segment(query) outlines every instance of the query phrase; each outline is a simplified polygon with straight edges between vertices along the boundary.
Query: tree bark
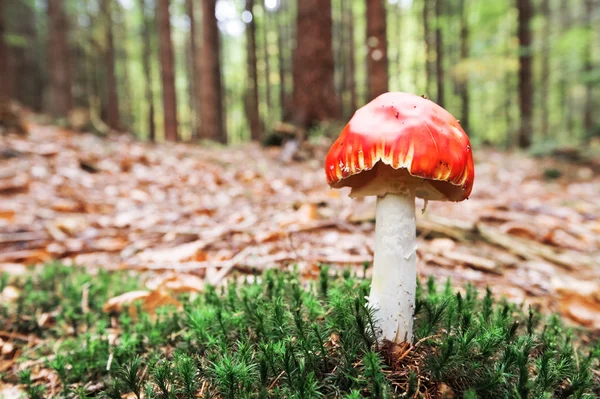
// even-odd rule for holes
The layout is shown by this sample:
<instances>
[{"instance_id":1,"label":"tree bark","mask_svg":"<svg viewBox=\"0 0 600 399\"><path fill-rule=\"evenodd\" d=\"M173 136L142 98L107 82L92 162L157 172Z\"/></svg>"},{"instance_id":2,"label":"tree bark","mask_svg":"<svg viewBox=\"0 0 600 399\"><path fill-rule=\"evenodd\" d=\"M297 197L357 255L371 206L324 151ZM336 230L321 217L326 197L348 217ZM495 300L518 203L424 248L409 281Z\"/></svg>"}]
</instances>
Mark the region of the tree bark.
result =
<instances>
[{"instance_id":1,"label":"tree bark","mask_svg":"<svg viewBox=\"0 0 600 399\"><path fill-rule=\"evenodd\" d=\"M395 6L397 6L396 15L396 26L395 37L397 49L395 62L396 66L396 76L398 88L402 87L402 76L404 72L402 68L403 50L403 42L402 38L403 36L402 32L403 28L403 12L402 5L400 2Z\"/></svg>"},{"instance_id":2,"label":"tree bark","mask_svg":"<svg viewBox=\"0 0 600 399\"><path fill-rule=\"evenodd\" d=\"M464 62L469 58L470 48L469 35L470 33L468 19L468 9L466 3L469 0L460 0L459 4L460 20L460 59ZM459 85L459 92L461 100L461 125L464 130L468 132L469 126L470 100L469 85L469 75L465 73Z\"/></svg>"},{"instance_id":3,"label":"tree bark","mask_svg":"<svg viewBox=\"0 0 600 399\"><path fill-rule=\"evenodd\" d=\"M184 56L185 71L187 82L187 86L185 92L187 96L187 108L189 111L189 119L190 139L193 139L195 128L195 113L194 111L196 102L194 98L195 85L194 78L192 48L191 28L190 30L185 45L184 52L183 50ZM189 22L191 27L192 21L189 15L189 10L188 6L190 0L186 0L186 9L188 13Z\"/></svg>"},{"instance_id":4,"label":"tree bark","mask_svg":"<svg viewBox=\"0 0 600 399\"><path fill-rule=\"evenodd\" d=\"M506 126L505 131L505 148L508 149L516 145L516 139L515 135L516 129L513 116L513 98L517 84L515 82L513 71L506 70L504 74L504 110L504 114ZM504 46L504 55L507 59L514 55L510 43L506 42ZM482 102L479 98L475 106L479 105L479 110ZM511 36L513 31L511 27Z\"/></svg>"},{"instance_id":5,"label":"tree bark","mask_svg":"<svg viewBox=\"0 0 600 399\"><path fill-rule=\"evenodd\" d=\"M190 48L192 77L190 81L192 92L192 103L194 118L192 139L196 139L199 137L200 121L200 117L201 113L200 109L201 89L200 75L201 67L201 60L197 37L198 33L196 28L197 26L197 21L195 9L195 0L186 0L186 4L190 21Z\"/></svg>"},{"instance_id":6,"label":"tree bark","mask_svg":"<svg viewBox=\"0 0 600 399\"><path fill-rule=\"evenodd\" d=\"M352 114L358 107L358 100L356 84L355 46L354 45L354 20L353 1L350 1L346 10L346 17L347 35L346 39L348 47L348 69L346 77L348 79L347 86L350 92L350 110Z\"/></svg>"},{"instance_id":7,"label":"tree bark","mask_svg":"<svg viewBox=\"0 0 600 399\"><path fill-rule=\"evenodd\" d=\"M518 18L518 37L520 46L519 51L519 79L520 113L521 119L518 144L522 148L527 148L531 145L531 141L533 126L532 122L533 108L533 84L531 47L532 39L530 24L532 16L532 7L531 0L517 0Z\"/></svg>"},{"instance_id":8,"label":"tree bark","mask_svg":"<svg viewBox=\"0 0 600 399\"><path fill-rule=\"evenodd\" d=\"M353 2L350 0L340 0L340 17L339 36L337 45L340 51L338 58L342 68L341 85L341 114L344 119L350 118L357 108L357 98L355 76L355 63L354 58L355 54L354 39L353 12Z\"/></svg>"},{"instance_id":9,"label":"tree bark","mask_svg":"<svg viewBox=\"0 0 600 399\"><path fill-rule=\"evenodd\" d=\"M296 47L293 58L293 103L291 111L293 122L304 128L310 128L318 122L338 118L340 113L339 101L335 92L334 79L334 58L332 46L332 19L331 0L297 0Z\"/></svg>"},{"instance_id":10,"label":"tree bark","mask_svg":"<svg viewBox=\"0 0 600 399\"><path fill-rule=\"evenodd\" d=\"M435 34L436 60L435 64L436 70L437 94L437 102L441 107L445 107L445 91L444 68L443 64L444 56L444 49L442 31L443 4L443 0L435 0L435 23L436 21Z\"/></svg>"},{"instance_id":11,"label":"tree bark","mask_svg":"<svg viewBox=\"0 0 600 399\"><path fill-rule=\"evenodd\" d=\"M52 115L56 117L66 117L72 106L73 101L71 89L71 70L70 57L67 40L68 30L67 18L63 9L63 4L62 0L48 0L48 13L49 59L50 81L50 90L49 109Z\"/></svg>"},{"instance_id":12,"label":"tree bark","mask_svg":"<svg viewBox=\"0 0 600 399\"><path fill-rule=\"evenodd\" d=\"M204 139L211 139L219 142L226 143L227 139L224 123L223 100L221 80L220 61L220 43L219 32L215 15L216 0L202 0L202 16L203 20L202 29L203 34L201 82L202 89L201 106L201 124L200 137Z\"/></svg>"},{"instance_id":13,"label":"tree bark","mask_svg":"<svg viewBox=\"0 0 600 399\"><path fill-rule=\"evenodd\" d=\"M130 56L127 45L129 39L127 20L124 15L126 11L119 1L112 3L116 6L117 13L122 16L116 26L117 37L116 42L116 58L115 67L117 71L118 82L117 86L119 95L120 113L120 127L122 130L131 127L133 123L132 105L130 72L128 67L130 64ZM119 68L121 71L121 76L119 79ZM115 11L113 9L113 16Z\"/></svg>"},{"instance_id":14,"label":"tree bark","mask_svg":"<svg viewBox=\"0 0 600 399\"><path fill-rule=\"evenodd\" d=\"M339 65L339 70L335 77L335 89L340 98L340 111L342 116L347 115L346 98L347 89L346 85L347 79L347 50L345 40L345 33L344 18L346 3L345 5L345 0L339 0L339 6L337 18L333 14L333 35L335 44L333 44L334 52L334 61L335 65Z\"/></svg>"},{"instance_id":15,"label":"tree bark","mask_svg":"<svg viewBox=\"0 0 600 399\"><path fill-rule=\"evenodd\" d=\"M572 102L570 90L571 84L568 74L561 74L558 84L558 91L560 99L562 120L565 122L565 130L571 133L573 125L573 121ZM560 33L566 33L571 27L571 13L570 4L572 4L572 0L561 0L560 3L559 19ZM568 58L562 57L560 64L560 69L569 70L571 60Z\"/></svg>"},{"instance_id":16,"label":"tree bark","mask_svg":"<svg viewBox=\"0 0 600 399\"><path fill-rule=\"evenodd\" d=\"M257 141L261 141L262 131L259 110L258 80L257 71L256 36L255 15L253 11L254 4L254 0L245 0L245 10L251 13L253 19L246 24L246 37L247 67L247 89L245 103L246 114L250 127L251 139ZM268 55L266 47L264 52ZM268 76L267 78L267 88L268 86Z\"/></svg>"},{"instance_id":17,"label":"tree bark","mask_svg":"<svg viewBox=\"0 0 600 399\"><path fill-rule=\"evenodd\" d=\"M587 139L591 137L597 132L594 132L594 110L595 108L593 92L594 88L594 82L591 77L594 67L593 63L594 35L593 23L594 7L594 0L585 0L585 10L584 19L587 31L586 45L584 46L583 53L583 72L585 77L585 101L583 113L583 122L584 134Z\"/></svg>"},{"instance_id":18,"label":"tree bark","mask_svg":"<svg viewBox=\"0 0 600 399\"><path fill-rule=\"evenodd\" d=\"M570 4L572 4L572 0L560 0L560 24L563 30L565 31L571 26L572 18Z\"/></svg>"},{"instance_id":19,"label":"tree bark","mask_svg":"<svg viewBox=\"0 0 600 399\"><path fill-rule=\"evenodd\" d=\"M366 29L367 47L368 51L367 56L367 80L369 99L370 100L388 91L388 83L389 79L388 70L387 42L386 31L386 12L384 0L366 0Z\"/></svg>"},{"instance_id":20,"label":"tree bark","mask_svg":"<svg viewBox=\"0 0 600 399\"><path fill-rule=\"evenodd\" d=\"M41 111L42 107L42 101L43 83L41 80L41 73L37 57L38 50L37 46L36 17L34 6L32 3L20 0L4 1L9 7L3 6L11 13L7 16L13 25L12 33L18 34L25 43L8 47L9 52L8 57L11 61L11 70L8 75L2 75L9 84L14 81L12 91L13 95L19 102L28 106L37 111ZM17 91L14 86L19 86ZM1 56L0 59L8 59ZM6 30L11 30L7 26Z\"/></svg>"},{"instance_id":21,"label":"tree bark","mask_svg":"<svg viewBox=\"0 0 600 399\"><path fill-rule=\"evenodd\" d=\"M278 31L277 40L277 44L278 50L277 54L278 60L279 88L280 117L283 122L286 118L286 87L287 83L286 64L286 60L284 46L284 42L287 37L286 34L287 33L285 17L286 17L286 12L285 4L281 4L277 14Z\"/></svg>"},{"instance_id":22,"label":"tree bark","mask_svg":"<svg viewBox=\"0 0 600 399\"><path fill-rule=\"evenodd\" d=\"M434 74L434 65L432 61L431 53L433 46L433 42L429 22L430 0L423 0L423 16L424 42L425 64L425 89L426 95L431 95L432 89L431 90L432 77Z\"/></svg>"},{"instance_id":23,"label":"tree bark","mask_svg":"<svg viewBox=\"0 0 600 399\"><path fill-rule=\"evenodd\" d=\"M165 139L175 142L178 138L177 112L175 82L174 60L172 44L169 8L169 0L157 0L157 20L159 40L159 54L161 69L162 90L164 123Z\"/></svg>"},{"instance_id":24,"label":"tree bark","mask_svg":"<svg viewBox=\"0 0 600 399\"><path fill-rule=\"evenodd\" d=\"M81 85L83 93L80 93L76 100L78 104L83 104L90 112L90 116L93 112L96 116L100 114L98 107L100 105L98 100L100 91L99 88L98 69L99 59L98 54L100 53L99 46L92 29L86 29L81 26L78 34L80 41L80 47L78 75L79 83ZM91 21L93 18L91 10L87 9L82 14Z\"/></svg>"},{"instance_id":25,"label":"tree bark","mask_svg":"<svg viewBox=\"0 0 600 399\"><path fill-rule=\"evenodd\" d=\"M106 123L111 129L120 130L119 100L118 96L115 69L115 53L113 31L113 23L111 9L111 0L102 0L101 5L101 11L103 19L105 39L104 60L104 64L106 76L107 93L106 104Z\"/></svg>"},{"instance_id":26,"label":"tree bark","mask_svg":"<svg viewBox=\"0 0 600 399\"><path fill-rule=\"evenodd\" d=\"M544 23L541 34L541 63L540 100L541 122L541 131L542 137L546 138L548 136L549 124L549 106L550 68L550 63L549 59L550 47L551 21L550 0L541 0L540 7L540 11L544 19Z\"/></svg>"},{"instance_id":27,"label":"tree bark","mask_svg":"<svg viewBox=\"0 0 600 399\"><path fill-rule=\"evenodd\" d=\"M0 0L0 72L2 79L0 79L0 101L5 101L11 98L12 94L9 82L13 81L13 77L8 74L11 72L9 68L9 48L5 40L6 31L4 2Z\"/></svg>"},{"instance_id":28,"label":"tree bark","mask_svg":"<svg viewBox=\"0 0 600 399\"><path fill-rule=\"evenodd\" d=\"M268 114L271 107L271 96L270 73L270 53L268 47L268 21L269 15L268 11L263 2L263 12L264 18L262 26L263 52L265 67L265 95L266 109L267 111L265 116L268 120ZM254 52L256 52L256 44L254 44ZM255 23L254 18L252 23ZM257 29L254 26L254 31ZM253 3L255 1L249 0ZM253 43L256 43L255 39ZM254 33L254 37L256 34Z\"/></svg>"},{"instance_id":29,"label":"tree bark","mask_svg":"<svg viewBox=\"0 0 600 399\"><path fill-rule=\"evenodd\" d=\"M145 80L144 94L145 102L148 107L148 112L147 116L148 120L148 136L150 141L155 141L156 136L155 131L155 111L153 95L153 85L151 61L152 48L151 43L151 18L147 10L146 0L139 0L138 4L141 11L143 20L142 29L142 61Z\"/></svg>"}]
</instances>

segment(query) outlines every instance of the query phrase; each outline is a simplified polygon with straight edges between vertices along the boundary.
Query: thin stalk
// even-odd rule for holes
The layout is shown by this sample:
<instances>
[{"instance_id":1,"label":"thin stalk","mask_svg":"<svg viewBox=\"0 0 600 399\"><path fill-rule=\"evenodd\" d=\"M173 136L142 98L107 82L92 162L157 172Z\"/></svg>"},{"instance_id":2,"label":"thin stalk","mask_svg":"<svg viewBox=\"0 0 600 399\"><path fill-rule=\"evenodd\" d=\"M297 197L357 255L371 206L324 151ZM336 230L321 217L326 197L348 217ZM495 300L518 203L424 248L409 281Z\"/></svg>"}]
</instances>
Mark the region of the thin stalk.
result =
<instances>
[{"instance_id":1,"label":"thin stalk","mask_svg":"<svg viewBox=\"0 0 600 399\"><path fill-rule=\"evenodd\" d=\"M377 199L376 214L376 236L374 265L369 303L376 309L375 316L378 326L381 331L381 338L396 342L411 341L413 337L413 321L416 287L416 249L415 192L407 188L404 193L388 194Z\"/></svg>"}]
</instances>

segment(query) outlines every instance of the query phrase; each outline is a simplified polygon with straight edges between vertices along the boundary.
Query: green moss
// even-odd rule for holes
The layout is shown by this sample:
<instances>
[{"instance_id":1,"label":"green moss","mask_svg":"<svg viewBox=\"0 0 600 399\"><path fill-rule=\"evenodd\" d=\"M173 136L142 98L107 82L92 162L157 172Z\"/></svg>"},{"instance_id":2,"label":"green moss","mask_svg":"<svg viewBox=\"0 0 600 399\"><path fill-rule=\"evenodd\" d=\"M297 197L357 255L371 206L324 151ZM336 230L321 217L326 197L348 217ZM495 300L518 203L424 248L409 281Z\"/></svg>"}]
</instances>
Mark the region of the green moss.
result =
<instances>
[{"instance_id":1,"label":"green moss","mask_svg":"<svg viewBox=\"0 0 600 399\"><path fill-rule=\"evenodd\" d=\"M545 319L531 310L524 313L515 305L495 300L489 290L481 297L471 285L461 294L453 292L449 283L439 290L433 279L417 289L415 346L383 344L375 342L373 313L365 301L370 283L346 270L341 276L328 277L328 269L324 266L318 281L306 282L293 272L268 271L261 276L230 280L226 288L207 287L206 291L192 300L187 294L178 298L185 304L183 312L167 306L151 316L138 308L134 318L127 313L105 314L101 306L111 297L138 288L138 277L129 274L100 272L94 277L80 269L54 264L16 282L3 277L0 282L22 287L22 294L15 303L1 305L0 331L36 335L44 343L22 349L20 362L34 360L60 377L60 386L55 387L61 397L101 397L118 398L129 391L139 398L357 398L435 397L446 391L460 397L479 398L590 398L600 396L600 384L592 369L599 367L600 347L575 349L573 334L554 316ZM17 375L3 374L2 381L22 384L30 398L47 397L51 389L31 380L31 373L26 370ZM43 313L51 315L52 321L39 326L38 319ZM89 299L88 309L81 309L85 290Z\"/></svg>"}]
</instances>

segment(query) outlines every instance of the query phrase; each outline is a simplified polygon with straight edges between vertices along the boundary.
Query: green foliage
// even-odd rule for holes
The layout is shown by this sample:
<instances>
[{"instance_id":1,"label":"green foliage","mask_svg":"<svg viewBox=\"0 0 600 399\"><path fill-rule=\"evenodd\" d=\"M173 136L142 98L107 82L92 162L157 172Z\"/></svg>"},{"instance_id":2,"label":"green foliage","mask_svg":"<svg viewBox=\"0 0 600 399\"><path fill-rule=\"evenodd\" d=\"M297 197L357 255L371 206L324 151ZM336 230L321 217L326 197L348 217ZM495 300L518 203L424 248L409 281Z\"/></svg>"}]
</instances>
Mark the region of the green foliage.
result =
<instances>
[{"instance_id":1,"label":"green foliage","mask_svg":"<svg viewBox=\"0 0 600 399\"><path fill-rule=\"evenodd\" d=\"M137 397L168 399L191 398L361 398L432 397L443 384L459 397L541 398L546 397L590 398L600 393L600 384L592 369L599 367L600 345L578 352L572 333L564 328L556 316L545 320L531 309L525 314L516 305L494 299L489 289L481 298L474 287L468 285L463 293L454 293L449 281L440 290L432 278L424 285L419 284L416 304L415 345L406 352L406 347L377 343L373 311L366 302L370 283L347 270L332 279L329 267L323 266L318 281L305 282L296 273L270 270L261 276L231 279L225 287L209 287L196 298L180 297L185 304L183 313L172 308L161 308L152 316L138 309L134 314L104 314L101 309L107 299L119 293L113 291L115 286L125 291L137 288L137 278L119 273L99 272L97 276L90 276L80 269L54 264L41 269L39 273L11 283L26 289L17 302L5 308L8 317L0 319L0 329L13 332L35 334L47 344L27 350L22 360L45 359L44 367L53 370L60 380L60 397L93 397L118 398L129 392ZM6 379L22 384L29 399L47 396L44 386L32 382L30 370ZM56 322L42 329L29 321L40 312L55 312ZM89 312L81 308L83 289L89 292ZM117 331L117 340L108 338Z\"/></svg>"},{"instance_id":2,"label":"green foliage","mask_svg":"<svg viewBox=\"0 0 600 399\"><path fill-rule=\"evenodd\" d=\"M38 385L34 385L31 376L31 370L25 369L18 374L18 382L25 386L25 391L28 398L33 399L42 399L44 396L44 388Z\"/></svg>"}]
</instances>

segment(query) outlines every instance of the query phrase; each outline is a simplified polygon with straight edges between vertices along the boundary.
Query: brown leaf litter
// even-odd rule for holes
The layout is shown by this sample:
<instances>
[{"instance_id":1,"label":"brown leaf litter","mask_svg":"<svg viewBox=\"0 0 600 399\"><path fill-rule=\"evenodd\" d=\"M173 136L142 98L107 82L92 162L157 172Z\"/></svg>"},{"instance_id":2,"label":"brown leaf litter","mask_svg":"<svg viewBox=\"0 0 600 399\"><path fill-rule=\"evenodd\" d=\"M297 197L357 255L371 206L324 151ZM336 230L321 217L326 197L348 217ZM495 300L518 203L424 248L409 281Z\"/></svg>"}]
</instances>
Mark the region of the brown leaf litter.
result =
<instances>
[{"instance_id":1,"label":"brown leaf litter","mask_svg":"<svg viewBox=\"0 0 600 399\"><path fill-rule=\"evenodd\" d=\"M104 138L31 123L29 137L10 135L1 138L0 157L0 272L57 259L94 268L150 270L156 278L143 293L131 293L106 305L109 310L126 310L138 301L150 309L158 303L172 303L171 292L201 292L205 283L219 283L233 270L244 272L295 264L306 278L315 278L314 268L321 262L343 267L371 261L374 232L374 198L351 200L344 190L330 190L326 184L322 165L329 142L314 145L311 159L303 162L282 162L280 147L263 149L253 144L226 147L202 146L181 143L153 144L141 143L125 135ZM599 329L600 299L597 286L591 287L590 282L600 282L600 165L528 157L522 154L480 149L476 151L476 179L471 199L460 203L430 203L425 215L418 215L419 275L433 275L442 279L450 277L457 286L469 281L480 287L490 285L493 291L514 301L533 304L559 312L578 325ZM558 169L563 177L545 181L544 170Z\"/></svg>"}]
</instances>

